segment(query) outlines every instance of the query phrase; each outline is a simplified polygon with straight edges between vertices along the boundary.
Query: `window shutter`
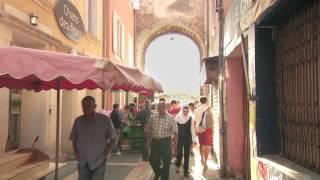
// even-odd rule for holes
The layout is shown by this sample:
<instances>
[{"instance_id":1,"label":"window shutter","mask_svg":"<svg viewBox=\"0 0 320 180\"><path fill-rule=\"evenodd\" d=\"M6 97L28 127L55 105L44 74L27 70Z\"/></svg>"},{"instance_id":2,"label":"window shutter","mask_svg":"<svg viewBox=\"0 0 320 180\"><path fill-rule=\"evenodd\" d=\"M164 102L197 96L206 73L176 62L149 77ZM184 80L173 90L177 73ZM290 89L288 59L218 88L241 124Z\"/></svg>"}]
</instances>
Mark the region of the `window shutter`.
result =
<instances>
[{"instance_id":1,"label":"window shutter","mask_svg":"<svg viewBox=\"0 0 320 180\"><path fill-rule=\"evenodd\" d=\"M128 44L128 64L133 67L134 66L133 51L134 51L133 46L133 39L131 35L129 33L128 36L128 42L127 40Z\"/></svg>"},{"instance_id":2,"label":"window shutter","mask_svg":"<svg viewBox=\"0 0 320 180\"><path fill-rule=\"evenodd\" d=\"M117 27L117 16L115 12L113 12L112 23L112 45L114 54L118 54L118 42Z\"/></svg>"},{"instance_id":3,"label":"window shutter","mask_svg":"<svg viewBox=\"0 0 320 180\"><path fill-rule=\"evenodd\" d=\"M121 58L123 62L125 58L125 35L124 26L122 23L121 28Z\"/></svg>"}]
</instances>

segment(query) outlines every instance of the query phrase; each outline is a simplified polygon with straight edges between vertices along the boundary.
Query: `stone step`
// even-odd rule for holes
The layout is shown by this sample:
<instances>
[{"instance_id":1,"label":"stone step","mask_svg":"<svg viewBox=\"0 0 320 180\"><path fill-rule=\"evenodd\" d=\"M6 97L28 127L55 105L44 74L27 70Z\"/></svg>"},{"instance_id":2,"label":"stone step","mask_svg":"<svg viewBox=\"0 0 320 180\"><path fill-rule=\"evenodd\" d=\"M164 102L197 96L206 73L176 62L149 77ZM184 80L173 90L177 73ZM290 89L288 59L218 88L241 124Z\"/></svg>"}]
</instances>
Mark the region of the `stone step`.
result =
<instances>
[{"instance_id":1,"label":"stone step","mask_svg":"<svg viewBox=\"0 0 320 180\"><path fill-rule=\"evenodd\" d=\"M15 169L8 172L0 175L0 179L4 179L17 180L27 179L27 178L32 176L36 173L40 171L46 167L47 167L48 163L49 162L43 161L36 161L34 162L29 162L28 164Z\"/></svg>"},{"instance_id":2,"label":"stone step","mask_svg":"<svg viewBox=\"0 0 320 180\"><path fill-rule=\"evenodd\" d=\"M0 179L26 179L30 177L34 174L48 167L49 163L49 157L43 153L35 149L20 149L20 150L13 152L6 153L0 157Z\"/></svg>"},{"instance_id":3,"label":"stone step","mask_svg":"<svg viewBox=\"0 0 320 180\"><path fill-rule=\"evenodd\" d=\"M32 161L33 152L29 151L18 151L14 153L7 153L0 157L0 175L12 170L18 168L27 164L31 161Z\"/></svg>"}]
</instances>

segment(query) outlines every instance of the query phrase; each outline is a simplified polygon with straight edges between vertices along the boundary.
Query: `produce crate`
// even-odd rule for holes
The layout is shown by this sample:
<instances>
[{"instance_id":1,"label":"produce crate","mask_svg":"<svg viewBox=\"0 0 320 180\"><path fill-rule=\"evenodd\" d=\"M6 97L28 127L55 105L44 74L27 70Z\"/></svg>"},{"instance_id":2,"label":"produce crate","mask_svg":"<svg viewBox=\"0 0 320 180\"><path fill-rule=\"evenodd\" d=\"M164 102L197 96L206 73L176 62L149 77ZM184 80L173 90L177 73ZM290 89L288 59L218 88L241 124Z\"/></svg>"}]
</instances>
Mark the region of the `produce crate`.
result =
<instances>
[{"instance_id":1,"label":"produce crate","mask_svg":"<svg viewBox=\"0 0 320 180\"><path fill-rule=\"evenodd\" d=\"M130 142L129 145L129 150L132 152L142 152L142 150L144 146L144 130L142 126L130 126L128 136Z\"/></svg>"}]
</instances>

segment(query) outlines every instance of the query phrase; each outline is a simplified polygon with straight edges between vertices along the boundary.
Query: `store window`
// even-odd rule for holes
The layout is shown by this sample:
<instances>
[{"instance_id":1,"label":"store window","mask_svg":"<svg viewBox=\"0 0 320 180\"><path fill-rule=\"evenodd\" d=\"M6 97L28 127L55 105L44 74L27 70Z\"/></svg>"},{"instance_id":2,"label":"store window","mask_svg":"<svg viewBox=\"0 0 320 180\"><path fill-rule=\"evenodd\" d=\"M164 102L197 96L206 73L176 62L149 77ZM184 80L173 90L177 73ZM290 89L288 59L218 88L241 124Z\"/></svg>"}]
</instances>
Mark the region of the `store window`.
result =
<instances>
[{"instance_id":1,"label":"store window","mask_svg":"<svg viewBox=\"0 0 320 180\"><path fill-rule=\"evenodd\" d=\"M6 151L10 151L18 148L19 146L20 138L20 134L21 114L21 90L13 89L11 89L9 95L9 114L8 133L8 139L6 149Z\"/></svg>"}]
</instances>

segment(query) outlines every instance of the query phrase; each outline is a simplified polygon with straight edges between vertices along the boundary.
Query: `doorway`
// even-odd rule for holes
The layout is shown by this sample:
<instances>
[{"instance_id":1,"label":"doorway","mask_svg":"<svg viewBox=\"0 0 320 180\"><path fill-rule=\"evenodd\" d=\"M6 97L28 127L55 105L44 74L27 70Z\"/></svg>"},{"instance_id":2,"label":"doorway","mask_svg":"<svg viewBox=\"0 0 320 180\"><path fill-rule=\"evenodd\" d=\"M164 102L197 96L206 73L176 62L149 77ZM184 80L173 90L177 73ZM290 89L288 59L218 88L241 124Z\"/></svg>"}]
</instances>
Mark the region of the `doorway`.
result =
<instances>
[{"instance_id":1,"label":"doorway","mask_svg":"<svg viewBox=\"0 0 320 180\"><path fill-rule=\"evenodd\" d=\"M228 174L237 178L241 178L245 179L248 172L248 164L250 160L249 153L249 132L248 103L246 87L246 83L242 55L240 45L227 57L226 66L226 85L227 121L227 166Z\"/></svg>"}]
</instances>

